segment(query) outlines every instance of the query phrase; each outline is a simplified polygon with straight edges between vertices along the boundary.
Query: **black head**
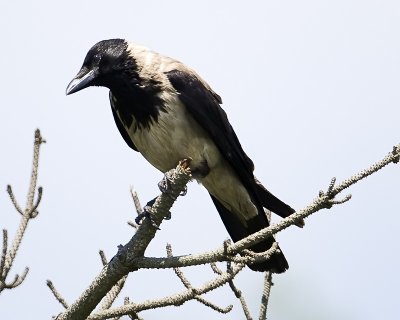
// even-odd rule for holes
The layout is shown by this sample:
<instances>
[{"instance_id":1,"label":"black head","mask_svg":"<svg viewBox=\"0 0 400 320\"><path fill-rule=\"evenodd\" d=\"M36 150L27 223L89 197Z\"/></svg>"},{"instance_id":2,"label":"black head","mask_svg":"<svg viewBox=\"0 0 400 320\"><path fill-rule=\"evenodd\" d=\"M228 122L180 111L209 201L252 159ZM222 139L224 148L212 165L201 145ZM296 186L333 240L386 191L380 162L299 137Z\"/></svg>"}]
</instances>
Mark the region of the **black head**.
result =
<instances>
[{"instance_id":1,"label":"black head","mask_svg":"<svg viewBox=\"0 0 400 320\"><path fill-rule=\"evenodd\" d=\"M128 72L133 69L134 60L128 56L127 49L128 45L126 41L122 39L112 39L101 41L94 45L89 51L86 56L82 66L78 73L69 84L66 90L67 95L74 93L90 86L104 86L110 88L114 85L118 85L118 78L124 75L125 72Z\"/></svg>"}]
</instances>

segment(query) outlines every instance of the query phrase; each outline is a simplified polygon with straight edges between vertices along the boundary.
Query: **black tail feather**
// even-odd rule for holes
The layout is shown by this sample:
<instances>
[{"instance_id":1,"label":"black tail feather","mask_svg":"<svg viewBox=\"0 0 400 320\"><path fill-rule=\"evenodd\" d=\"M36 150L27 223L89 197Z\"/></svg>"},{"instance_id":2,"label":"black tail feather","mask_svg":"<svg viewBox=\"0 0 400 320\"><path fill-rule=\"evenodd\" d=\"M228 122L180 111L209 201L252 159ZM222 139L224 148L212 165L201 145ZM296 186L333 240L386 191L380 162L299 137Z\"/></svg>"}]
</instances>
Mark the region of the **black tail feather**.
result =
<instances>
[{"instance_id":1,"label":"black tail feather","mask_svg":"<svg viewBox=\"0 0 400 320\"><path fill-rule=\"evenodd\" d=\"M257 188L256 189L258 199L262 205L264 207L278 215L283 218L285 218L289 216L295 212L295 210L285 203L279 199L266 189L261 183L261 182L255 179ZM299 227L304 227L304 220L300 220L295 224Z\"/></svg>"},{"instance_id":2,"label":"black tail feather","mask_svg":"<svg viewBox=\"0 0 400 320\"><path fill-rule=\"evenodd\" d=\"M210 193L210 195L225 226L233 241L238 241L268 226L269 224L265 214L259 214L247 222L245 226L242 221L227 209L214 197ZM271 271L275 273L281 273L285 271L289 268L288 263L282 252L279 250L267 261L262 262L249 265L250 268L255 271ZM271 237L249 248L249 249L255 252L263 252L269 249L275 241L273 237Z\"/></svg>"}]
</instances>

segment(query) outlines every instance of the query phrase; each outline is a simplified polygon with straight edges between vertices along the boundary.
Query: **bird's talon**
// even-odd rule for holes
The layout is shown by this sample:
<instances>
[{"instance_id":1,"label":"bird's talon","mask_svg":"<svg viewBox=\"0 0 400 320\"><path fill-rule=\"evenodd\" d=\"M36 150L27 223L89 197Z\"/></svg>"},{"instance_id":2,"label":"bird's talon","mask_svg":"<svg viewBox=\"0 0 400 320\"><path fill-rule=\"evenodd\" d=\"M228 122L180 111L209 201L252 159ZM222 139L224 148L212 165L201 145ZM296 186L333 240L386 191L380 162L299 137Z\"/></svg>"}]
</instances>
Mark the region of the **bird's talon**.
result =
<instances>
[{"instance_id":1,"label":"bird's talon","mask_svg":"<svg viewBox=\"0 0 400 320\"><path fill-rule=\"evenodd\" d=\"M172 216L170 211L168 211L168 212L164 219L166 220L170 220Z\"/></svg>"},{"instance_id":2,"label":"bird's talon","mask_svg":"<svg viewBox=\"0 0 400 320\"><path fill-rule=\"evenodd\" d=\"M135 223L138 225L142 225L141 224L142 219L144 219L144 212L143 212L139 214L138 215L135 219Z\"/></svg>"},{"instance_id":3,"label":"bird's talon","mask_svg":"<svg viewBox=\"0 0 400 320\"><path fill-rule=\"evenodd\" d=\"M146 218L148 218L152 226L159 230L160 230L159 226L156 223L152 217L152 215L151 206L146 205L143 209L143 212L138 215L135 220L135 222L139 225L141 225L141 222Z\"/></svg>"}]
</instances>

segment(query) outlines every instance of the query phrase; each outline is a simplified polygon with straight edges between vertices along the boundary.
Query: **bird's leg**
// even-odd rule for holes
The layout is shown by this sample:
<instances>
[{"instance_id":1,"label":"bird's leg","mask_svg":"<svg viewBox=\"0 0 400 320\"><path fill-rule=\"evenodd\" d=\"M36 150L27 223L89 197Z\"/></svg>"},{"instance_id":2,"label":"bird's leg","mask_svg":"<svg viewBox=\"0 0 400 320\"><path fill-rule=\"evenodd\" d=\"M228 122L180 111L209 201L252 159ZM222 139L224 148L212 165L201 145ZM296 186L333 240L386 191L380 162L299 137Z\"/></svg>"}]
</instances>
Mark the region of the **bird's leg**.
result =
<instances>
[{"instance_id":1,"label":"bird's leg","mask_svg":"<svg viewBox=\"0 0 400 320\"><path fill-rule=\"evenodd\" d=\"M138 215L135 219L135 222L139 225L140 225L143 219L148 218L150 221L151 225L159 230L160 230L159 226L157 225L152 216L152 207L154 204L157 198L156 196L155 198L149 201L143 208L143 212ZM167 216L163 219L170 220L171 218L171 214L168 210Z\"/></svg>"}]
</instances>

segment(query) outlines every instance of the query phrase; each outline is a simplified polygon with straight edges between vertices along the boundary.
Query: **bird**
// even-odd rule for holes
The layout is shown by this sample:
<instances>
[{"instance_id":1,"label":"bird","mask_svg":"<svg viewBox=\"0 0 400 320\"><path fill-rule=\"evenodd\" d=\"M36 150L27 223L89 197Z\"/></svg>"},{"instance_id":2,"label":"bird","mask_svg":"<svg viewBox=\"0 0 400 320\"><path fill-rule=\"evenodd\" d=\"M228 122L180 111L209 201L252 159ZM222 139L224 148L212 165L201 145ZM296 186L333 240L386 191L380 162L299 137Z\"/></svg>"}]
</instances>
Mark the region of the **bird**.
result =
<instances>
[{"instance_id":1,"label":"bird","mask_svg":"<svg viewBox=\"0 0 400 320\"><path fill-rule=\"evenodd\" d=\"M98 42L88 52L80 70L67 87L66 96L92 86L108 87L111 109L116 125L122 137L130 148L140 153L153 166L164 173L173 168L183 159L191 159L190 166L192 177L206 188L232 240L236 242L270 225L264 207L284 218L294 213L295 210L272 194L254 177L254 164L243 149L236 134L229 121L226 112L221 108L222 101L220 96L191 68L176 60L124 39L110 39ZM279 246L269 260L254 263L249 265L252 270L264 272L282 273L290 267ZM249 248L254 252L263 252L271 248L275 240L272 236ZM296 222L300 228L303 224L303 220Z\"/></svg>"}]
</instances>

